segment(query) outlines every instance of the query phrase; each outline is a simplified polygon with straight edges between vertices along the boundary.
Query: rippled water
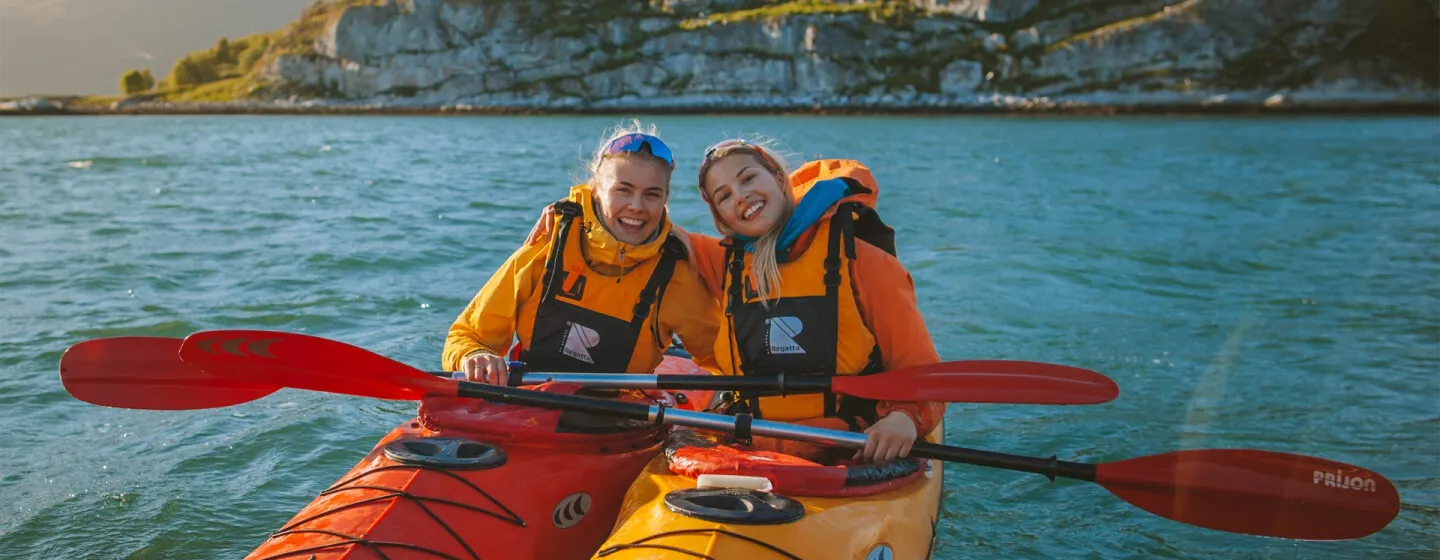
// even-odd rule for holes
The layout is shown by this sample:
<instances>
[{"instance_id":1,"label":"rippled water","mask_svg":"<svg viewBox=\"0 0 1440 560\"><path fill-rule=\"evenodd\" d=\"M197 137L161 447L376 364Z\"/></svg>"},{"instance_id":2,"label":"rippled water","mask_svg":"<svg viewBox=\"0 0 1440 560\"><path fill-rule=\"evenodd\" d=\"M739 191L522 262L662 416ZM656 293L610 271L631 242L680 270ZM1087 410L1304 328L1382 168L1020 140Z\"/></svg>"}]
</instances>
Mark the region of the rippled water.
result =
<instances>
[{"instance_id":1,"label":"rippled water","mask_svg":"<svg viewBox=\"0 0 1440 560\"><path fill-rule=\"evenodd\" d=\"M1373 468L1395 481L1405 504L1398 520L1378 535L1344 543L1304 543L1227 534L1178 524L1133 508L1094 485L950 464L938 557L1435 558L1440 545L1440 144L1435 119L1192 119L669 117L657 120L680 155L672 214L692 231L712 229L693 188L696 157L708 143L741 132L779 136L801 156L855 157L871 165L883 187L882 212L894 227L936 344L946 359L1009 358L1068 363L1103 371L1121 384L1120 400L1086 408L956 405L949 414L948 442L1008 452L1101 463L1184 448L1247 447L1316 455ZM106 409L72 400L58 381L56 363L66 346L91 338L122 335L180 336L209 327L296 330L350 342L418 366L435 368L447 325L528 230L540 205L563 195L583 153L614 118L393 118L196 117L0 119L0 419L7 437L0 464L0 555L16 558L232 558L242 556L355 463L380 435L415 411L413 404L292 391L232 408L187 413Z\"/></svg>"}]
</instances>

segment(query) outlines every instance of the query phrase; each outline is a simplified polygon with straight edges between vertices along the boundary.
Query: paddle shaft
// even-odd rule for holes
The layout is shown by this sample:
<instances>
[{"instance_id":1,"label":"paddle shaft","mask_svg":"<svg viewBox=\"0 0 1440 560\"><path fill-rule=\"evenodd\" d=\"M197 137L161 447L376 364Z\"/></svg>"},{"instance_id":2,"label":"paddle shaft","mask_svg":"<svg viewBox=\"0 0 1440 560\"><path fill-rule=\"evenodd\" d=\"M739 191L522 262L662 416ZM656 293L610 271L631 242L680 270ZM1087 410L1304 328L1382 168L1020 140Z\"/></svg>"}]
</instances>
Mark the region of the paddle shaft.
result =
<instances>
[{"instance_id":1,"label":"paddle shaft","mask_svg":"<svg viewBox=\"0 0 1440 560\"><path fill-rule=\"evenodd\" d=\"M567 409L619 417L733 433L745 422L744 418L720 414L680 410L655 405L605 400L579 396L548 393L469 382L460 382L456 396L482 399L493 402ZM912 448L910 456L1041 474L1051 478L1060 477L1091 481L1095 478L1095 465L1021 456L917 441ZM864 448L866 442L866 434L761 420L748 420L750 434L854 449Z\"/></svg>"},{"instance_id":2,"label":"paddle shaft","mask_svg":"<svg viewBox=\"0 0 1440 560\"><path fill-rule=\"evenodd\" d=\"M910 456L1039 474L1043 475L1052 480L1058 477L1094 482L1096 477L1096 465L1058 460L1053 456L1048 459L1016 455L923 442L916 442L912 447Z\"/></svg>"},{"instance_id":3,"label":"paddle shaft","mask_svg":"<svg viewBox=\"0 0 1440 560\"><path fill-rule=\"evenodd\" d=\"M570 382L592 387L649 389L741 391L753 395L781 395L831 392L865 399L884 400L1063 405L1097 404L1112 401L1118 394L1118 388L1112 380L1096 372L1065 366L1035 362L992 360L964 360L915 366L868 375L781 374L770 376L654 375L598 373L529 372L523 362L509 362L505 385L512 387L550 382Z\"/></svg>"}]
</instances>

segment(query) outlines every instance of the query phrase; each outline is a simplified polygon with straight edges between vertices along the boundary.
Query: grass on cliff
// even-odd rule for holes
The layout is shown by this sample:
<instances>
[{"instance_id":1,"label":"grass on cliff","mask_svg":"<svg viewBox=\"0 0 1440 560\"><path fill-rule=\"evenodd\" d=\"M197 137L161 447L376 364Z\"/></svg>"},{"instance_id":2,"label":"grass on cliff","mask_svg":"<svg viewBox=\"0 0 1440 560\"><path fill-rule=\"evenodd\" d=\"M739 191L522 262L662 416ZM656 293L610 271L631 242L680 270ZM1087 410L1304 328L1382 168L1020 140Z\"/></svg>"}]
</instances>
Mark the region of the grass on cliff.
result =
<instances>
[{"instance_id":1,"label":"grass on cliff","mask_svg":"<svg viewBox=\"0 0 1440 560\"><path fill-rule=\"evenodd\" d=\"M163 96L164 100L174 102L222 102L246 99L253 82L246 77L235 77L168 92Z\"/></svg>"},{"instance_id":2,"label":"grass on cliff","mask_svg":"<svg viewBox=\"0 0 1440 560\"><path fill-rule=\"evenodd\" d=\"M850 4L838 4L830 1L810 0L799 0L770 5L757 8L712 14L705 17L689 19L679 23L682 30L693 30L703 28L711 25L731 23L796 15L829 15L851 13L870 13L885 9L893 4L889 2L862 2Z\"/></svg>"},{"instance_id":3,"label":"grass on cliff","mask_svg":"<svg viewBox=\"0 0 1440 560\"><path fill-rule=\"evenodd\" d=\"M1177 4L1168 5L1161 10L1106 23L1091 29L1078 31L1072 35L1054 42L1044 48L1047 53L1056 51L1077 44L1092 40L1102 41L1109 35L1123 32L1167 18L1187 16L1195 7L1200 0L1185 0Z\"/></svg>"},{"instance_id":4,"label":"grass on cliff","mask_svg":"<svg viewBox=\"0 0 1440 560\"><path fill-rule=\"evenodd\" d=\"M162 101L179 102L219 102L246 99L258 84L254 75L255 69L282 55L313 52L315 42L335 17L339 16L348 7L382 5L384 0L318 0L302 11L298 19L281 29L225 41L224 48L219 44L212 48L188 54L177 61L169 76L159 84L157 90L143 94Z\"/></svg>"},{"instance_id":5,"label":"grass on cliff","mask_svg":"<svg viewBox=\"0 0 1440 560\"><path fill-rule=\"evenodd\" d=\"M384 5L384 0L317 0L302 12L300 18L280 30L266 34L272 38L275 48L272 55L303 53L311 52L315 41L331 22L348 8L355 7Z\"/></svg>"}]
</instances>

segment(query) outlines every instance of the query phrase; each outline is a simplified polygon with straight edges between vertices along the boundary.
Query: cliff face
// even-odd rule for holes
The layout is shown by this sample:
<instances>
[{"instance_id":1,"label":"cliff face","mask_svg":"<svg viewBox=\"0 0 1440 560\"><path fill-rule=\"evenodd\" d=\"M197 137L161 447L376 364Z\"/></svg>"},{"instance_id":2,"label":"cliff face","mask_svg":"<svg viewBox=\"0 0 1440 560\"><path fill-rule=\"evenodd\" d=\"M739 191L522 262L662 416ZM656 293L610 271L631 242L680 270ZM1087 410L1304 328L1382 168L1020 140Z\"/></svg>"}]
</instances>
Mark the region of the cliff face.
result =
<instances>
[{"instance_id":1,"label":"cliff face","mask_svg":"<svg viewBox=\"0 0 1440 560\"><path fill-rule=\"evenodd\" d=\"M257 67L253 95L264 98L323 97L335 103L363 103L405 107L472 106L554 109L613 108L617 109L852 108L960 107L1085 102L1103 104L1183 104L1265 100L1273 102L1378 102L1440 100L1440 21L1435 4L1424 0L913 0L906 2L777 2L734 0L654 0L650 2L473 0L349 1L347 7L323 6L328 15L312 40L286 54L275 53Z\"/></svg>"}]
</instances>

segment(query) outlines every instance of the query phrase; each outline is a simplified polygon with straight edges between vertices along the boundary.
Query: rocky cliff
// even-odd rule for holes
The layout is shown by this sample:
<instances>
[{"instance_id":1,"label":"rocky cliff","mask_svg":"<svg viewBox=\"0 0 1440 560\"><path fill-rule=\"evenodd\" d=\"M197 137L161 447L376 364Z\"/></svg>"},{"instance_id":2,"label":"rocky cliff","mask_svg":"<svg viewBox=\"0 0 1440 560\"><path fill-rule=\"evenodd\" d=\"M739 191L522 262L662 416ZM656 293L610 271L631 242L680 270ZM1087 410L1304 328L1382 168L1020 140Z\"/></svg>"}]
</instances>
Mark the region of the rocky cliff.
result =
<instances>
[{"instance_id":1,"label":"rocky cliff","mask_svg":"<svg viewBox=\"0 0 1440 560\"><path fill-rule=\"evenodd\" d=\"M244 77L247 95L256 99L322 99L332 105L580 110L875 109L1151 105L1436 103L1440 98L1440 5L1426 0L915 0L885 2L713 0L382 0L321 0L277 40Z\"/></svg>"}]
</instances>

